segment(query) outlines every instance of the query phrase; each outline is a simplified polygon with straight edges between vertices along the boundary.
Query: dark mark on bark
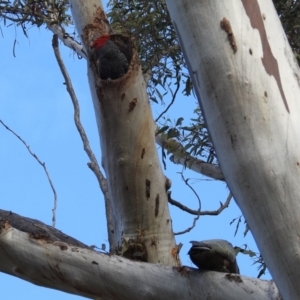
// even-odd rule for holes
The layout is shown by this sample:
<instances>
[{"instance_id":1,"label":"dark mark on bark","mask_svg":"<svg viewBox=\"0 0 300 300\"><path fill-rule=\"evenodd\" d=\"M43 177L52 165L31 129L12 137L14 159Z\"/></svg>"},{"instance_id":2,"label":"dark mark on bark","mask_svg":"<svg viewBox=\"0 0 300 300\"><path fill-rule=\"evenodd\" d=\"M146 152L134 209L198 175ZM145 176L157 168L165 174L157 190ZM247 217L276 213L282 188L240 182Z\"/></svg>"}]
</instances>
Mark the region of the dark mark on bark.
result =
<instances>
[{"instance_id":1,"label":"dark mark on bark","mask_svg":"<svg viewBox=\"0 0 300 300\"><path fill-rule=\"evenodd\" d=\"M135 107L137 104L137 98L134 98L130 101L129 106L129 112L133 111Z\"/></svg>"},{"instance_id":2,"label":"dark mark on bark","mask_svg":"<svg viewBox=\"0 0 300 300\"><path fill-rule=\"evenodd\" d=\"M227 33L228 39L230 43L231 47L232 48L234 53L238 52L237 51L237 47L234 35L229 20L224 17L221 21L220 24L221 28Z\"/></svg>"},{"instance_id":3,"label":"dark mark on bark","mask_svg":"<svg viewBox=\"0 0 300 300\"><path fill-rule=\"evenodd\" d=\"M151 182L149 179L146 179L146 198L149 199L150 198L150 194Z\"/></svg>"},{"instance_id":4,"label":"dark mark on bark","mask_svg":"<svg viewBox=\"0 0 300 300\"><path fill-rule=\"evenodd\" d=\"M157 194L155 201L155 217L157 217L159 212L159 194Z\"/></svg>"}]
</instances>

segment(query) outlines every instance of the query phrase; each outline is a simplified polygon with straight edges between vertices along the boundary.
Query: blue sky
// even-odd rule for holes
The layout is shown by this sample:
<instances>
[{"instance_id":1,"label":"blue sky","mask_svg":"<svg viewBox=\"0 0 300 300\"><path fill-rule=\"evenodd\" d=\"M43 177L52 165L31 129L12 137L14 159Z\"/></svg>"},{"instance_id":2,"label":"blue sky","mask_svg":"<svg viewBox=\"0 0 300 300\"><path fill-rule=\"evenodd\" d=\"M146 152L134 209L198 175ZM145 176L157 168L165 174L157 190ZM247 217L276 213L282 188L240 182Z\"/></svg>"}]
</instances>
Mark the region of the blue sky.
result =
<instances>
[{"instance_id":1,"label":"blue sky","mask_svg":"<svg viewBox=\"0 0 300 300\"><path fill-rule=\"evenodd\" d=\"M0 118L26 141L47 167L58 194L57 228L88 245L100 245L107 242L106 225L103 198L94 175L87 166L88 159L83 149L82 143L74 124L72 103L66 91L63 78L55 60L51 44L52 34L44 28L29 28L29 38L24 37L21 29L13 26L5 27L1 24L2 33L0 37L1 49L0 65L1 71ZM29 154L25 147L7 130L0 126L1 145L0 150L0 208L13 211L24 216L38 219L51 226L53 195L43 169ZM177 236L177 241L184 244L181 254L182 264L193 266L187 255L190 240L200 240L216 238L224 238L236 245L248 244L255 251L256 247L250 234L243 238L243 225L235 238L235 225L229 225L232 219L242 215L234 202L218 217L201 217L196 228L189 233L182 236ZM61 45L61 50L81 106L81 119L89 138L92 147L100 163L100 147L92 103L87 81L86 60L80 60L68 49ZM0 273L1 295L4 299L55 299L60 300L81 298L76 296L35 286L19 279ZM229 192L225 184L210 180L193 172L186 171L185 176L192 179L193 185L201 198L203 210L218 209L220 201L224 202ZM182 172L182 167L168 162L166 174L172 181L172 197L197 210L198 201L183 183L178 172ZM179 95L178 100L167 116L173 119L183 116L187 125L196 103L195 99ZM171 206L174 231L181 231L192 224L194 218ZM243 255L239 255L238 260L242 275L257 277L256 265L252 266L253 260ZM153 112L156 116L164 107L153 103ZM15 49L16 57L13 56L13 47L15 38L17 41ZM166 98L164 102L168 103L170 99Z\"/></svg>"}]
</instances>

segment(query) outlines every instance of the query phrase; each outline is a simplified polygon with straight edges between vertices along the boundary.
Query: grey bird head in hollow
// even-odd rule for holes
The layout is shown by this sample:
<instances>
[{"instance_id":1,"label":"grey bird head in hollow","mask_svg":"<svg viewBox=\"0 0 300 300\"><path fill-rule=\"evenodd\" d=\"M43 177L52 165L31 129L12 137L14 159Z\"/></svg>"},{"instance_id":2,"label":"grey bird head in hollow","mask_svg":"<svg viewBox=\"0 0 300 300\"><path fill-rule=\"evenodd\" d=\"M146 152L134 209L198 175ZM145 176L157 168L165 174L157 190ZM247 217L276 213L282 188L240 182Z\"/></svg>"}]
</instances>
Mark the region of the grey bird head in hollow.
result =
<instances>
[{"instance_id":1,"label":"grey bird head in hollow","mask_svg":"<svg viewBox=\"0 0 300 300\"><path fill-rule=\"evenodd\" d=\"M196 241L191 241L192 246L188 253L192 261L199 269L215 271L219 272L232 273L239 274L239 269L236 260L236 252L231 243L225 240L219 239L212 239L214 240Z\"/></svg>"}]
</instances>

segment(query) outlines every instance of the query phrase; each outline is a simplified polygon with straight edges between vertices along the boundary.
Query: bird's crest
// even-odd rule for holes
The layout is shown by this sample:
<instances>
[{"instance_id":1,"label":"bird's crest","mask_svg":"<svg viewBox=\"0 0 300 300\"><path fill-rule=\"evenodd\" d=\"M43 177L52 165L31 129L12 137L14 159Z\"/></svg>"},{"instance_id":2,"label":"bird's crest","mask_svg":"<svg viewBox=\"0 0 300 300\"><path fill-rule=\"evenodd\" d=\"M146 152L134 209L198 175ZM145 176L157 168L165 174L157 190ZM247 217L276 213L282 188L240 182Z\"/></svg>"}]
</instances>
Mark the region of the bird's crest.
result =
<instances>
[{"instance_id":1,"label":"bird's crest","mask_svg":"<svg viewBox=\"0 0 300 300\"><path fill-rule=\"evenodd\" d=\"M103 35L99 38L94 41L92 47L93 49L94 47L96 51L97 50L104 46L109 39L110 41L110 35L104 34L106 35Z\"/></svg>"}]
</instances>

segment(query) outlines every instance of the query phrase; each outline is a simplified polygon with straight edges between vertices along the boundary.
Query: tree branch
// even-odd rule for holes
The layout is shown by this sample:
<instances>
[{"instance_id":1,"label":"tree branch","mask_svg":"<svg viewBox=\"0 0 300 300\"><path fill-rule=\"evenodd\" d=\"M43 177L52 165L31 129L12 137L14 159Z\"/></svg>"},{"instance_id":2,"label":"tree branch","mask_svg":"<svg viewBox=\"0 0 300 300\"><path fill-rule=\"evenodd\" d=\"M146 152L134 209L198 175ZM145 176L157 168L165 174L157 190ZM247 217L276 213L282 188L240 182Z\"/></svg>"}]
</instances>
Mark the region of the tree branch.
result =
<instances>
[{"instance_id":1,"label":"tree branch","mask_svg":"<svg viewBox=\"0 0 300 300\"><path fill-rule=\"evenodd\" d=\"M196 196L198 200L199 204L199 206L198 213L195 215L198 215L194 218L192 226L191 226L185 230L180 232L174 233L174 235L178 235L186 233L191 231L195 226L197 221L200 217L201 207L201 202L200 198L197 193L192 186L188 183L188 179L185 179L183 175L184 174L181 174L182 178L185 183L193 192ZM169 193L168 196L170 195Z\"/></svg>"},{"instance_id":2,"label":"tree branch","mask_svg":"<svg viewBox=\"0 0 300 300\"><path fill-rule=\"evenodd\" d=\"M165 110L162 112L161 113L156 119L155 122L159 122L158 121L161 117L162 115L166 113L173 104L176 98L177 93L180 87L180 83L178 81L176 89L174 93L172 93L172 90L170 90L172 94L172 99L171 101Z\"/></svg>"},{"instance_id":3,"label":"tree branch","mask_svg":"<svg viewBox=\"0 0 300 300\"><path fill-rule=\"evenodd\" d=\"M215 216L220 214L224 209L228 207L232 198L232 194L230 193L227 198L225 202L223 203L220 202L220 208L214 211L201 211L200 214L201 216L208 215L213 215ZM169 192L169 197L168 199L169 203L179 208L184 211L189 213L193 215L197 215L199 214L199 210L195 210L191 209L179 202L171 198L171 194Z\"/></svg>"},{"instance_id":4,"label":"tree branch","mask_svg":"<svg viewBox=\"0 0 300 300\"><path fill-rule=\"evenodd\" d=\"M221 169L219 166L208 163L200 159L195 158L191 156L187 153L182 145L174 139L167 139L166 135L162 134L158 134L155 138L156 138L156 143L160 146L167 150L167 152L172 154L170 157L170 161L176 164L180 164L198 173L216 180L225 181L225 179Z\"/></svg>"},{"instance_id":5,"label":"tree branch","mask_svg":"<svg viewBox=\"0 0 300 300\"><path fill-rule=\"evenodd\" d=\"M50 30L55 34L57 35L60 40L64 43L64 45L68 47L77 53L78 56L83 58L87 59L87 55L84 49L84 46L82 45L78 42L73 39L69 34L65 32L61 26L57 25L53 24L55 25L49 25L47 26L49 30Z\"/></svg>"},{"instance_id":6,"label":"tree branch","mask_svg":"<svg viewBox=\"0 0 300 300\"><path fill-rule=\"evenodd\" d=\"M53 213L52 218L52 226L55 227L56 223L56 217L57 199L57 194L51 179L47 169L46 166L45 162L42 162L36 154L32 152L28 144L16 133L11 129L1 120L0 119L0 123L9 131L14 135L24 144L28 151L36 160L43 168L49 182L49 183L54 195L54 202L52 212Z\"/></svg>"},{"instance_id":7,"label":"tree branch","mask_svg":"<svg viewBox=\"0 0 300 300\"><path fill-rule=\"evenodd\" d=\"M151 299L162 300L169 299L178 300L191 299L200 300L209 298L221 300L254 300L253 291L255 291L255 299L263 300L280 299L277 288L273 282L217 272L201 271L187 267L175 268L167 266L132 261L119 256L105 254L97 252L82 243L39 221L22 217L11 212L0 210L0 271L20 278L41 286L55 289L93 299L97 297L104 299L118 299L129 300L142 299L146 300ZM208 289L212 284L214 289Z\"/></svg>"},{"instance_id":8,"label":"tree branch","mask_svg":"<svg viewBox=\"0 0 300 300\"><path fill-rule=\"evenodd\" d=\"M104 196L106 209L107 222L108 238L111 246L113 240L111 236L114 229L114 223L111 210L110 201L110 196L108 191L107 182L104 176L101 171L96 158L90 146L88 138L80 120L80 109L78 101L69 76L60 54L59 50L58 39L57 35L53 36L52 44L54 51L55 56L65 81L66 86L74 107L74 119L76 127L79 133L83 143L84 149L90 159L90 163L88 165L95 175L97 179L102 192Z\"/></svg>"},{"instance_id":9,"label":"tree branch","mask_svg":"<svg viewBox=\"0 0 300 300\"><path fill-rule=\"evenodd\" d=\"M76 41L66 32L62 25L58 25L60 24L55 13L44 4L42 9L41 6L37 9L26 10L16 7L0 7L0 17L11 21L21 25L24 31L23 23L29 22L34 24L41 23L45 23L48 29L58 36L58 37L64 44L66 46L76 52L78 56L87 59L87 55L84 49L83 45ZM15 16L16 17L9 16L8 14ZM41 5L41 4L36 3L36 5Z\"/></svg>"}]
</instances>

